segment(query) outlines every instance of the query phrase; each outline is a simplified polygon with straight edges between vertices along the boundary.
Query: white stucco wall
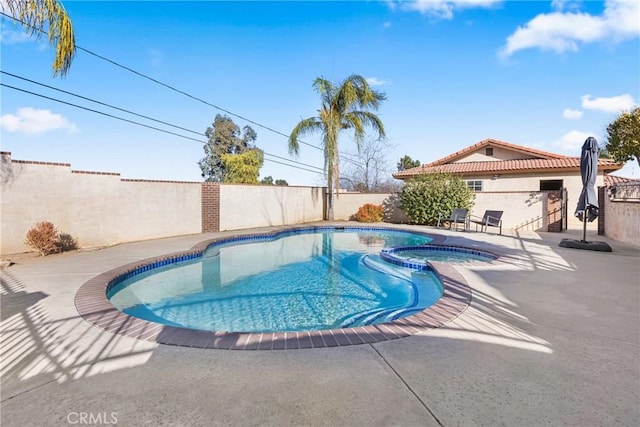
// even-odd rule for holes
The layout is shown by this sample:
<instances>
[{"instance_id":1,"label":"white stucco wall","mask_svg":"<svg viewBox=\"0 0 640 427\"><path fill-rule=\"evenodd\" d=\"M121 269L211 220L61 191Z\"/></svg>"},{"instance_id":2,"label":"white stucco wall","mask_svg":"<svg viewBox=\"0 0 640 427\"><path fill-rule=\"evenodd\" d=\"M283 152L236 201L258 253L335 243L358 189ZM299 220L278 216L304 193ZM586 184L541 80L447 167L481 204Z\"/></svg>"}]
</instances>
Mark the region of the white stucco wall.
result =
<instances>
[{"instance_id":1,"label":"white stucco wall","mask_svg":"<svg viewBox=\"0 0 640 427\"><path fill-rule=\"evenodd\" d=\"M58 227L60 232L69 234L78 241L79 246L86 247L109 245L123 242L196 233L201 232L201 187L199 183L139 181L134 182L122 180L118 174L88 173L73 173L70 165L12 161L9 154L3 153L0 194L0 253L4 254L31 251L23 242L27 231L38 222L49 221Z\"/></svg>"},{"instance_id":2,"label":"white stucco wall","mask_svg":"<svg viewBox=\"0 0 640 427\"><path fill-rule=\"evenodd\" d=\"M563 180L563 185L567 190L568 228L581 228L582 224L574 215L578 199L582 189L582 180L579 172L570 173L547 174L532 174L516 175L502 174L494 180L492 176L483 175L467 176L462 177L463 180L482 180L483 192L503 192L507 191L516 192L539 192L540 188L540 181L547 180ZM595 187L604 186L604 175L601 171L597 177ZM597 229L597 222L587 223L587 228L593 230Z\"/></svg>"},{"instance_id":3,"label":"white stucco wall","mask_svg":"<svg viewBox=\"0 0 640 427\"><path fill-rule=\"evenodd\" d=\"M493 156L486 156L486 148L492 148L490 147L482 147L481 149L453 162L456 163L472 162L487 161L511 160L516 159L526 159L535 158L535 156L522 153L497 147L493 147Z\"/></svg>"},{"instance_id":4,"label":"white stucco wall","mask_svg":"<svg viewBox=\"0 0 640 427\"><path fill-rule=\"evenodd\" d=\"M622 241L640 247L640 201L636 200L632 201L610 200L608 196L605 196L603 205L605 210L605 235L613 239Z\"/></svg>"},{"instance_id":5,"label":"white stucco wall","mask_svg":"<svg viewBox=\"0 0 640 427\"><path fill-rule=\"evenodd\" d=\"M384 201L389 198L390 194L386 193L341 193L338 197L334 197L334 218L337 220L349 220L353 214L354 216L360 207L368 203L379 205L383 205Z\"/></svg>"},{"instance_id":6,"label":"white stucco wall","mask_svg":"<svg viewBox=\"0 0 640 427\"><path fill-rule=\"evenodd\" d=\"M481 218L486 210L499 210L503 211L502 222L503 220L503 231L508 229L525 230L537 230L546 231L548 223L546 216L542 212L546 212L547 196L546 192L485 192L481 193L476 193L475 202L471 212L473 216ZM471 228L474 229L475 225L471 223ZM490 231L498 230L491 227Z\"/></svg>"},{"instance_id":7,"label":"white stucco wall","mask_svg":"<svg viewBox=\"0 0 640 427\"><path fill-rule=\"evenodd\" d=\"M222 184L220 188L220 231L258 227L295 224L323 220L323 187L306 187Z\"/></svg>"}]
</instances>

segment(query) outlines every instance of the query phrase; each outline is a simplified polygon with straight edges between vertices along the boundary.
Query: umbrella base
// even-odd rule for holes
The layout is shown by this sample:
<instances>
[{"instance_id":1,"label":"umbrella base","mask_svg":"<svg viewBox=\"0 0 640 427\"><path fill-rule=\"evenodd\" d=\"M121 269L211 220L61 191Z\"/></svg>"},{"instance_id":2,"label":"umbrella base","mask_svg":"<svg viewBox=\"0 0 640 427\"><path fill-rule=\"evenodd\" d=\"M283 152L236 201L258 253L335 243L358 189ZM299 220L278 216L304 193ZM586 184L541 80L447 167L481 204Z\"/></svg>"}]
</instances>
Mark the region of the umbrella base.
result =
<instances>
[{"instance_id":1,"label":"umbrella base","mask_svg":"<svg viewBox=\"0 0 640 427\"><path fill-rule=\"evenodd\" d=\"M578 249L587 250L607 252L612 252L611 247L606 242L596 241L587 241L571 239L565 239L560 242L559 246L561 247Z\"/></svg>"}]
</instances>

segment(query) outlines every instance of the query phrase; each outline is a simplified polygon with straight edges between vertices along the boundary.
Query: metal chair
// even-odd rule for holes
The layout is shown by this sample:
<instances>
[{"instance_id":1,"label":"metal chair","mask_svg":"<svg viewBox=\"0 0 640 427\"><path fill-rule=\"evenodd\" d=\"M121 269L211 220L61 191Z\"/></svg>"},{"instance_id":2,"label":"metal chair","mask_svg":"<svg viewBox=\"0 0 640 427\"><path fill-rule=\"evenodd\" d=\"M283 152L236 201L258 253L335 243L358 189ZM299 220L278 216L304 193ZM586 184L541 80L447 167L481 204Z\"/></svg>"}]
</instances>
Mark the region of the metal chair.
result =
<instances>
[{"instance_id":1,"label":"metal chair","mask_svg":"<svg viewBox=\"0 0 640 427\"><path fill-rule=\"evenodd\" d=\"M448 222L449 224L449 229L451 229L454 225L456 230L458 230L458 224L463 224L463 230L468 230L468 209L460 208L455 208L452 212L448 218L441 216L438 218L437 227L440 229L441 223Z\"/></svg>"},{"instance_id":2,"label":"metal chair","mask_svg":"<svg viewBox=\"0 0 640 427\"><path fill-rule=\"evenodd\" d=\"M502 219L503 211L486 210L482 218L478 217L472 215L468 222L476 224L476 232L479 224L481 227L481 232L487 232L487 227L495 227L499 228L499 234L502 235ZM473 219L477 217L479 219Z\"/></svg>"}]
</instances>

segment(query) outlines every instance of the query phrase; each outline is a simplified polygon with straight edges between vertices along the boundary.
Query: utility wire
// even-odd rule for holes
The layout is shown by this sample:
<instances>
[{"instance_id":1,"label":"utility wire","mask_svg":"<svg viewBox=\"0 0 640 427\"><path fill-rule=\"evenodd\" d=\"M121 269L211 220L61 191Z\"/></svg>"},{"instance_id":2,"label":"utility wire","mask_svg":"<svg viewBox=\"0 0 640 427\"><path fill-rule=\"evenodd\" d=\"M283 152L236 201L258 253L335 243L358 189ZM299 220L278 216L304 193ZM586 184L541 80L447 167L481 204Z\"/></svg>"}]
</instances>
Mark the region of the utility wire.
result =
<instances>
[{"instance_id":1,"label":"utility wire","mask_svg":"<svg viewBox=\"0 0 640 427\"><path fill-rule=\"evenodd\" d=\"M156 119L121 108L90 98L80 95L42 83L4 71L0 70L0 73L25 81L60 92L85 100L120 111L142 118L162 124L188 132L202 136L202 133L191 130L177 125L171 124L161 120Z\"/></svg>"},{"instance_id":2,"label":"utility wire","mask_svg":"<svg viewBox=\"0 0 640 427\"><path fill-rule=\"evenodd\" d=\"M283 136L288 139L289 135L243 116L232 112L226 109L190 94L171 85L167 84L108 58L76 44L76 49L80 50L86 53L143 78L153 82L175 92L214 108L232 116L279 135ZM27 23L17 18L0 11L0 15L8 18L27 26ZM325 151L319 147L301 140L299 140L300 143L321 151ZM391 174L393 172L373 167L374 169ZM345 160L363 166L362 163L342 158ZM41 29L35 29L43 34L48 35L47 32ZM338 153L343 156L351 153Z\"/></svg>"},{"instance_id":3,"label":"utility wire","mask_svg":"<svg viewBox=\"0 0 640 427\"><path fill-rule=\"evenodd\" d=\"M12 89L29 94L77 108L89 111L98 114L103 115L115 119L145 127L151 129L161 132L169 134L186 139L202 143L200 140L190 137L178 134L177 133L162 129L152 126L137 122L124 118L75 104L33 92L3 83L0 83L0 86L6 87Z\"/></svg>"},{"instance_id":4,"label":"utility wire","mask_svg":"<svg viewBox=\"0 0 640 427\"><path fill-rule=\"evenodd\" d=\"M89 50L80 46L75 46L80 50L88 54L96 57L139 76L192 99L219 110L225 113L250 123L279 135L283 136L288 139L290 135L288 135L282 132L238 114L232 112L226 109L183 91L172 86L137 71L131 68ZM318 150L324 151L322 148L298 139L300 143ZM384 170L380 170L391 174L392 172ZM341 155L345 155L345 153L338 153ZM357 164L357 162L352 161L352 162Z\"/></svg>"},{"instance_id":5,"label":"utility wire","mask_svg":"<svg viewBox=\"0 0 640 427\"><path fill-rule=\"evenodd\" d=\"M73 96L111 108L131 114L135 116L157 122L172 127L192 133L202 136L202 134L196 131L159 120L118 107L90 98L57 88L29 79L4 71L0 70L0 73L16 78L32 83ZM279 159L299 164L323 171L323 169L316 166L303 163L268 153L262 151L266 154ZM9 86L9 87L29 93L33 95L45 97L45 98L59 102L65 102L60 100L46 97L46 96ZM78 105L67 103L70 105L79 108L86 108ZM207 141L196 140L206 145ZM100 112L89 109L89 111L101 113ZM130 123L141 124L137 122L132 122ZM156 128L152 128L155 130L160 130Z\"/></svg>"},{"instance_id":6,"label":"utility wire","mask_svg":"<svg viewBox=\"0 0 640 427\"><path fill-rule=\"evenodd\" d=\"M265 159L266 161L270 161L270 162L279 164L292 167L313 173L319 174L323 174L325 172L322 170L320 171L307 169L282 162L270 159ZM267 155L271 154L265 153L263 154ZM273 156L276 157L278 156Z\"/></svg>"},{"instance_id":7,"label":"utility wire","mask_svg":"<svg viewBox=\"0 0 640 427\"><path fill-rule=\"evenodd\" d=\"M117 67L121 68L173 91L192 99L219 110L227 114L245 121L264 129L285 137L289 139L289 135L238 114L232 112L226 109L183 91L137 71L131 68L89 50L80 46L76 45L76 49L83 51L88 54L108 62ZM322 148L316 146L299 140L300 143L322 151Z\"/></svg>"},{"instance_id":8,"label":"utility wire","mask_svg":"<svg viewBox=\"0 0 640 427\"><path fill-rule=\"evenodd\" d=\"M4 83L0 83L0 86L8 88L42 98L91 112L111 118L165 133L204 144L208 143L207 142L166 130L124 118L76 104L33 92ZM268 156L280 159L312 168L317 169L318 170L312 170L289 164L269 159L264 160L315 173L323 173L324 169L311 165L291 160L263 151L263 153Z\"/></svg>"}]
</instances>

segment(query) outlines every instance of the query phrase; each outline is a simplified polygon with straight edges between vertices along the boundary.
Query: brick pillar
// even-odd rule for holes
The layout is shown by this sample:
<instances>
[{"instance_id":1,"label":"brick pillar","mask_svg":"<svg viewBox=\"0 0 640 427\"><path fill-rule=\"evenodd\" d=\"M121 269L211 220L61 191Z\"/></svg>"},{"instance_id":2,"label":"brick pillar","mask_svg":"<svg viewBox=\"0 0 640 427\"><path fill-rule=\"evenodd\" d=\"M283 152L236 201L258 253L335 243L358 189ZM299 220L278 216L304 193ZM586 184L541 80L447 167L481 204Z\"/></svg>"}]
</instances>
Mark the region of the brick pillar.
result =
<instances>
[{"instance_id":1,"label":"brick pillar","mask_svg":"<svg viewBox=\"0 0 640 427\"><path fill-rule=\"evenodd\" d=\"M218 183L204 182L201 187L201 228L203 233L208 232L215 232L220 230L220 188Z\"/></svg>"},{"instance_id":2,"label":"brick pillar","mask_svg":"<svg viewBox=\"0 0 640 427\"><path fill-rule=\"evenodd\" d=\"M547 232L562 232L562 221L563 219L561 191L547 191L547 215L548 221Z\"/></svg>"},{"instance_id":3,"label":"brick pillar","mask_svg":"<svg viewBox=\"0 0 640 427\"><path fill-rule=\"evenodd\" d=\"M598 214L598 235L605 235L605 194L606 187L598 187L598 203L599 207Z\"/></svg>"}]
</instances>

